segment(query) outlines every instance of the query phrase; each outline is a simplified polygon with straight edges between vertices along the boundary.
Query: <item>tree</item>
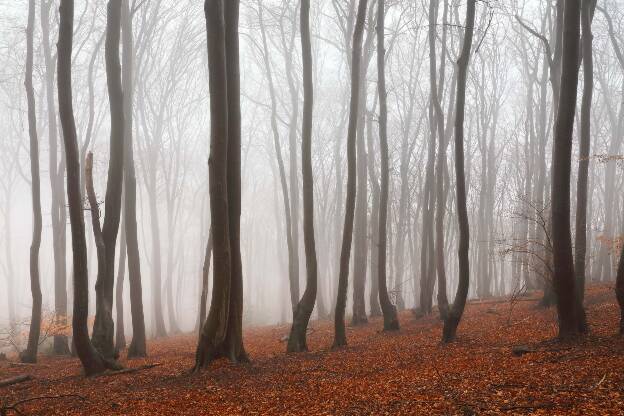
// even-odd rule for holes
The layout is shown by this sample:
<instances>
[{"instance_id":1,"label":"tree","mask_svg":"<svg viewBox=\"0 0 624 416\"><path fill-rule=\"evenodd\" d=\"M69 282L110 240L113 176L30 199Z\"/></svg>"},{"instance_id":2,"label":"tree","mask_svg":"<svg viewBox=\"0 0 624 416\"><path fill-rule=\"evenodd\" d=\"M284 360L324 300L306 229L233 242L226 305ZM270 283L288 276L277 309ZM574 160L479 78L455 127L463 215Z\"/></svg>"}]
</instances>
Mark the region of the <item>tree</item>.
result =
<instances>
[{"instance_id":1,"label":"tree","mask_svg":"<svg viewBox=\"0 0 624 416\"><path fill-rule=\"evenodd\" d=\"M20 355L21 361L34 364L37 360L37 353L41 328L42 298L39 271L39 251L41 243L42 225L39 160L39 150L33 82L33 44L35 13L35 0L29 0L28 12L27 37L27 49L25 83L28 111L28 125L30 145L31 185L33 217L33 226L32 241L30 249L30 283L33 302L32 307L31 320L27 348Z\"/></svg>"},{"instance_id":2,"label":"tree","mask_svg":"<svg viewBox=\"0 0 624 416\"><path fill-rule=\"evenodd\" d=\"M591 24L596 2L595 0L582 0L581 20L582 34L583 86L583 91L581 107L580 139L577 185L576 224L574 258L576 294L580 303L583 304L585 284L585 272L587 229L587 205L589 162L591 139L591 108L593 92L593 60L592 33Z\"/></svg>"},{"instance_id":3,"label":"tree","mask_svg":"<svg viewBox=\"0 0 624 416\"><path fill-rule=\"evenodd\" d=\"M57 321L61 326L66 323L67 308L66 241L66 225L67 219L63 180L65 165L64 158L58 163L58 135L56 107L54 103L54 81L55 75L54 64L50 44L50 11L54 2L50 0L41 0L41 19L42 39L45 67L45 78L48 124L49 152L49 171L52 199L51 216L54 262L55 312ZM63 335L54 335L54 353L59 354L69 354L69 348L67 337Z\"/></svg>"},{"instance_id":4,"label":"tree","mask_svg":"<svg viewBox=\"0 0 624 416\"><path fill-rule=\"evenodd\" d=\"M576 105L579 65L580 0L567 0L565 3L563 29L563 47L561 81L554 133L552 164L551 202L554 279L554 287L557 298L557 307L560 338L569 338L586 331L585 314L576 290L570 226L570 186L572 139Z\"/></svg>"},{"instance_id":5,"label":"tree","mask_svg":"<svg viewBox=\"0 0 624 416\"><path fill-rule=\"evenodd\" d=\"M240 80L238 34L239 0L229 1L224 5L223 0L205 0L204 7L206 22L210 95L211 133L209 168L210 199L213 245L213 286L212 299L208 316L202 328L196 352L195 371L205 368L211 361L219 357L227 357L233 362L248 361L242 339L242 268L240 253L240 100Z\"/></svg>"},{"instance_id":6,"label":"tree","mask_svg":"<svg viewBox=\"0 0 624 416\"><path fill-rule=\"evenodd\" d=\"M457 328L462 316L467 298L469 286L469 225L467 212L464 164L464 127L466 84L467 74L471 51L475 20L475 6L476 0L468 0L466 12L465 29L460 55L457 64L457 80L455 120L455 160L456 182L456 200L459 230L458 253L458 261L459 265L458 274L459 281L455 298L444 321L442 341L447 343L455 340Z\"/></svg>"},{"instance_id":7,"label":"tree","mask_svg":"<svg viewBox=\"0 0 624 416\"><path fill-rule=\"evenodd\" d=\"M67 194L71 227L74 277L74 299L72 323L73 339L77 354L80 359L87 377L105 371L105 362L93 347L89 338L87 323L88 313L88 281L86 239L80 187L80 167L76 129L73 112L71 74L71 67L74 19L74 0L61 0L59 10L59 31L57 68L59 112L65 147L67 170Z\"/></svg>"},{"instance_id":8,"label":"tree","mask_svg":"<svg viewBox=\"0 0 624 416\"><path fill-rule=\"evenodd\" d=\"M306 286L303 296L297 305L294 313L292 326L287 348L288 352L298 352L307 350L306 336L309 320L314 308L317 294L317 267L316 248L314 232L314 188L312 166L312 151L311 147L312 137L313 102L312 55L311 47L309 15L310 0L301 0L300 22L302 53L304 98L302 128L302 154L303 224L305 253L306 257Z\"/></svg>"},{"instance_id":9,"label":"tree","mask_svg":"<svg viewBox=\"0 0 624 416\"><path fill-rule=\"evenodd\" d=\"M444 117L440 101L443 90L445 60L442 56L440 71L440 85L438 90L436 67L435 38L435 31L439 2L430 1L429 16L430 23L428 32L430 69L430 97L433 110L430 114L434 116L431 124L433 135L437 133L439 145L435 169L436 201L435 230L435 250L436 256L435 261L438 280L438 308L440 312L441 320L445 319L448 312L448 303L446 291L446 274L444 260L444 214L446 207L446 194L444 190L444 174L446 170L446 150L447 144L444 129ZM444 8L446 16L447 5L445 1ZM447 47L443 38L443 48ZM446 28L442 35L446 36Z\"/></svg>"},{"instance_id":10,"label":"tree","mask_svg":"<svg viewBox=\"0 0 624 416\"><path fill-rule=\"evenodd\" d=\"M117 354L114 347L114 324L112 316L114 281L115 250L121 215L121 201L123 181L124 125L124 114L121 69L119 50L121 27L121 0L109 0L107 8L107 23L105 49L107 82L111 116L110 155L105 202L105 216L101 231L102 235L101 244L97 244L98 250L98 274L96 284L96 311L92 337L92 343L106 359L116 358Z\"/></svg>"},{"instance_id":11,"label":"tree","mask_svg":"<svg viewBox=\"0 0 624 416\"><path fill-rule=\"evenodd\" d=\"M379 303L381 307L384 319L384 330L399 330L399 325L396 307L392 304L388 295L386 271L387 241L387 223L389 176L389 165L387 129L387 98L385 74L385 48L384 44L385 14L385 0L378 0L377 17L377 58L378 80L379 112L379 134L381 165L381 175L379 221L379 238L377 260L378 258L378 279Z\"/></svg>"},{"instance_id":12,"label":"tree","mask_svg":"<svg viewBox=\"0 0 624 416\"><path fill-rule=\"evenodd\" d=\"M282 196L284 206L285 224L285 229L288 257L288 271L290 294L291 307L294 317L299 294L299 287L298 254L295 253L298 249L298 244L292 240L299 236L293 232L292 212L295 212L295 205L290 205L290 201L285 169L279 141L279 132L277 122L277 101L272 72L270 62L267 43L265 26L263 18L263 11L264 7L261 1L259 1L258 8L258 14L262 43L262 53L269 90L271 113L271 128L273 136L273 141L279 173ZM295 181L291 180L293 192L299 188L298 187L295 174ZM294 195L293 198L298 198L298 195ZM299 226L295 223L295 227Z\"/></svg>"},{"instance_id":13,"label":"tree","mask_svg":"<svg viewBox=\"0 0 624 416\"><path fill-rule=\"evenodd\" d=\"M129 0L123 0L121 19L123 51L122 82L124 115L125 119L124 128L124 175L123 179L124 195L124 219L128 265L128 275L130 294L131 314L133 337L128 350L128 357L143 357L147 355L144 315L142 293L142 284L136 213L136 180L133 150L133 115L132 111L134 92L134 45L132 33L132 15L129 4Z\"/></svg>"},{"instance_id":14,"label":"tree","mask_svg":"<svg viewBox=\"0 0 624 416\"><path fill-rule=\"evenodd\" d=\"M200 299L200 303L198 325L199 331L203 326L206 317L207 298L209 289L209 276L213 242L212 237L212 228L210 228L208 235L208 240L206 246L202 270L202 285Z\"/></svg>"},{"instance_id":15,"label":"tree","mask_svg":"<svg viewBox=\"0 0 624 416\"><path fill-rule=\"evenodd\" d=\"M344 317L345 313L349 268L353 231L356 190L356 136L360 87L360 68L362 56L362 40L367 7L367 0L359 0L356 21L353 33L351 71L351 91L349 117L347 137L347 190L341 252L340 256L338 289L335 312L335 320L334 347L341 347L347 344Z\"/></svg>"}]
</instances>

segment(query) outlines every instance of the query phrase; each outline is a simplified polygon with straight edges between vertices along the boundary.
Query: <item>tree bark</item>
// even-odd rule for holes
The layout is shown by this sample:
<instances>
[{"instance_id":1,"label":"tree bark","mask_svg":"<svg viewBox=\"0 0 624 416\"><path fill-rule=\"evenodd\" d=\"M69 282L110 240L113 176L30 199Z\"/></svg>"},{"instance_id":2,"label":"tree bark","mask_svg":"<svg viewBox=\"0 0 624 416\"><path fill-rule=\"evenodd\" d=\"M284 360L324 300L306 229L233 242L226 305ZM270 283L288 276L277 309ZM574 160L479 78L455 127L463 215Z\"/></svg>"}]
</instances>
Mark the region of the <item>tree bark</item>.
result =
<instances>
[{"instance_id":1,"label":"tree bark","mask_svg":"<svg viewBox=\"0 0 624 416\"><path fill-rule=\"evenodd\" d=\"M130 0L123 0L121 21L122 29L123 57L122 77L123 100L125 121L124 126L124 222L125 226L131 313L133 336L128 351L128 358L145 357L147 353L141 275L136 213L136 181L133 150L133 119L132 114L134 90L134 44L132 34L132 18L130 8Z\"/></svg>"},{"instance_id":2,"label":"tree bark","mask_svg":"<svg viewBox=\"0 0 624 416\"><path fill-rule=\"evenodd\" d=\"M267 44L265 27L263 17L263 3L259 1L258 12L263 51L263 57L269 89L271 104L271 128L273 135L273 141L278 167L284 207L285 221L285 228L288 257L288 272L290 293L291 307L294 316L299 294L299 287L298 258L295 254L297 249L296 244L293 240L293 227L291 213L291 207L285 169L279 141L279 132L277 124L277 102L274 85Z\"/></svg>"},{"instance_id":3,"label":"tree bark","mask_svg":"<svg viewBox=\"0 0 624 416\"><path fill-rule=\"evenodd\" d=\"M27 349L20 354L21 362L33 363L37 362L37 354L41 327L42 299L39 271L39 251L41 243L42 225L40 186L39 151L39 142L38 144L35 101L33 83L33 46L35 11L35 0L29 0L28 7L28 21L26 33L27 37L27 50L25 80L25 86L27 98L28 114L28 127L30 143L31 185L33 220L32 242L30 248L30 283L32 298L32 310Z\"/></svg>"},{"instance_id":4,"label":"tree bark","mask_svg":"<svg viewBox=\"0 0 624 416\"><path fill-rule=\"evenodd\" d=\"M219 357L226 357L235 362L248 361L242 339L243 284L240 245L241 181L240 172L241 127L240 120L240 80L238 34L239 0L228 1L225 7L222 0L206 0L204 4L208 51L211 118L211 145L209 165L210 200L214 258L213 263L214 284L209 314L200 334L196 353L195 372L205 368L211 361Z\"/></svg>"},{"instance_id":5,"label":"tree bark","mask_svg":"<svg viewBox=\"0 0 624 416\"><path fill-rule=\"evenodd\" d=\"M362 40L367 7L367 0L359 0L357 15L353 34L351 76L351 89L350 108L347 138L347 191L345 209L345 215L340 258L338 290L335 312L335 329L333 346L338 348L347 344L344 318L345 312L350 258L352 242L356 192L356 136L360 87L360 69L362 54Z\"/></svg>"},{"instance_id":6,"label":"tree bark","mask_svg":"<svg viewBox=\"0 0 624 416\"><path fill-rule=\"evenodd\" d=\"M126 243L125 220L122 218L122 224L120 240L120 252L115 293L116 324L115 331L115 349L117 353L126 347L125 329L124 320L123 289L125 277L126 265Z\"/></svg>"},{"instance_id":7,"label":"tree bark","mask_svg":"<svg viewBox=\"0 0 624 416\"><path fill-rule=\"evenodd\" d=\"M370 316L376 317L382 315L379 299L379 239L380 233L379 224L380 202L380 187L379 180L376 175L375 162L375 154L373 140L373 114L375 106L373 106L373 110L367 115L367 127L366 131L368 152L367 157L369 180L371 184L372 204L370 227L371 236L370 253L371 258L370 263L370 277L371 287L369 300L370 310Z\"/></svg>"},{"instance_id":8,"label":"tree bark","mask_svg":"<svg viewBox=\"0 0 624 416\"><path fill-rule=\"evenodd\" d=\"M207 300L208 293L209 289L209 277L211 257L213 248L212 226L209 231L208 240L206 246L204 260L202 270L202 288L200 298L200 306L199 313L198 326L201 331L206 318Z\"/></svg>"},{"instance_id":9,"label":"tree bark","mask_svg":"<svg viewBox=\"0 0 624 416\"><path fill-rule=\"evenodd\" d=\"M399 324L396 307L391 303L387 289L386 265L387 259L387 224L389 181L389 164L387 130L387 99L385 71L385 0L377 0L377 59L378 81L379 112L379 135L381 166L381 176L379 218L379 240L377 257L378 261L378 270L377 268L379 301L382 310L384 321L384 331L399 330Z\"/></svg>"},{"instance_id":10,"label":"tree bark","mask_svg":"<svg viewBox=\"0 0 624 416\"><path fill-rule=\"evenodd\" d=\"M467 212L464 165L464 128L466 80L471 51L475 20L475 6L476 0L468 0L467 5L464 37L460 54L457 65L457 81L455 123L455 160L456 182L456 200L459 230L458 251L459 268L458 273L458 285L455 299L444 322L442 338L442 342L448 343L455 340L458 326L462 316L467 298L469 286L469 224Z\"/></svg>"},{"instance_id":11,"label":"tree bark","mask_svg":"<svg viewBox=\"0 0 624 416\"><path fill-rule=\"evenodd\" d=\"M59 113L63 132L67 169L67 196L71 226L74 278L74 299L72 325L73 339L77 354L83 366L85 374L89 376L105 371L105 363L93 347L89 338L87 323L88 313L88 280L85 229L80 188L80 167L76 129L73 112L71 82L71 67L73 35L74 0L61 0L59 10L60 19L59 24L58 56L57 65Z\"/></svg>"},{"instance_id":12,"label":"tree bark","mask_svg":"<svg viewBox=\"0 0 624 416\"><path fill-rule=\"evenodd\" d=\"M93 346L107 359L118 358L114 346L114 323L112 317L114 282L115 250L121 215L121 200L123 181L124 126L123 99L120 58L119 53L121 26L121 0L109 0L107 8L107 23L105 47L105 54L107 81L111 118L110 151L107 184L105 199L105 216L102 228L102 242L104 246L103 267L99 264L101 259L98 254L98 274L96 282L96 311L92 337Z\"/></svg>"},{"instance_id":13,"label":"tree bark","mask_svg":"<svg viewBox=\"0 0 624 416\"><path fill-rule=\"evenodd\" d=\"M439 144L435 170L436 200L435 227L435 239L436 267L438 287L437 301L441 319L446 319L448 312L448 303L446 291L446 274L444 260L444 215L446 207L446 194L444 190L444 174L446 166L446 150L447 146L444 131L444 117L440 101L442 93L442 84L438 90L436 69L435 34L435 26L437 22L438 1L430 1L429 17L430 23L428 32L429 44L430 72L430 94L434 117L433 130L432 134L437 134ZM443 76L444 57L441 57L441 73ZM440 77L441 85L444 77Z\"/></svg>"},{"instance_id":14,"label":"tree bark","mask_svg":"<svg viewBox=\"0 0 624 416\"><path fill-rule=\"evenodd\" d=\"M616 297L620 310L620 315L619 334L624 336L624 245L620 255L616 277L616 281L615 290Z\"/></svg>"},{"instance_id":15,"label":"tree bark","mask_svg":"<svg viewBox=\"0 0 624 416\"><path fill-rule=\"evenodd\" d=\"M312 59L309 16L310 0L302 0L300 6L300 22L302 57L304 98L302 128L302 163L303 217L304 244L306 259L306 287L304 293L295 310L293 318L293 323L287 346L287 352L299 352L307 350L306 335L310 317L314 309L317 293L317 262L314 229L314 189L312 163L312 148L313 92Z\"/></svg>"},{"instance_id":16,"label":"tree bark","mask_svg":"<svg viewBox=\"0 0 624 416\"><path fill-rule=\"evenodd\" d=\"M582 4L581 16L582 36L583 84L583 93L581 107L579 158L578 164L576 214L575 252L574 267L575 265L576 294L579 302L583 304L586 276L586 266L587 217L588 181L590 148L591 144L591 109L593 90L593 55L592 44L593 36L591 26L596 0L581 0Z\"/></svg>"},{"instance_id":17,"label":"tree bark","mask_svg":"<svg viewBox=\"0 0 624 416\"><path fill-rule=\"evenodd\" d=\"M55 309L55 319L59 326L65 326L67 321L66 230L66 212L63 181L64 171L64 161L59 165L57 158L58 153L57 114L54 102L54 86L55 70L50 45L50 10L53 2L48 0L41 0L41 16L42 42L45 65L45 78L48 120L49 154L49 171L52 201L51 212L51 218L53 245L54 265ZM54 353L60 355L66 355L70 353L66 335L54 335Z\"/></svg>"},{"instance_id":18,"label":"tree bark","mask_svg":"<svg viewBox=\"0 0 624 416\"><path fill-rule=\"evenodd\" d=\"M572 140L576 104L579 66L580 0L566 0L564 8L562 69L560 91L554 134L552 167L551 202L554 277L554 288L557 299L557 307L560 339L572 337L586 330L584 311L579 301L575 287L575 280L570 227L570 187Z\"/></svg>"}]
</instances>

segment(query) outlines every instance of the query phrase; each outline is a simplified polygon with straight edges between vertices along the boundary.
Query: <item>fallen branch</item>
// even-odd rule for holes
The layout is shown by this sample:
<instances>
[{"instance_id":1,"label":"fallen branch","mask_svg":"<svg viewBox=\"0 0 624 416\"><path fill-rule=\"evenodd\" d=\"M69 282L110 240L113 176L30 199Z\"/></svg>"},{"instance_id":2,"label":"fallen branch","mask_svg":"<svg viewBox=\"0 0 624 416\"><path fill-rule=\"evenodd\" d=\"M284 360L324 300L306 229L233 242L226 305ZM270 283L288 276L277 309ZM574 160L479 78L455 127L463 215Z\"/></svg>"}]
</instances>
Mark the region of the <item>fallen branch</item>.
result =
<instances>
[{"instance_id":1,"label":"fallen branch","mask_svg":"<svg viewBox=\"0 0 624 416\"><path fill-rule=\"evenodd\" d=\"M32 379L32 375L22 375L18 376L1 380L0 381L0 387L3 387L23 382L28 381Z\"/></svg>"},{"instance_id":2,"label":"fallen branch","mask_svg":"<svg viewBox=\"0 0 624 416\"><path fill-rule=\"evenodd\" d=\"M523 409L539 409L552 408L556 405L553 403L537 403L533 404L528 404L508 405L500 407L501 412L502 411L507 411Z\"/></svg>"},{"instance_id":3,"label":"fallen branch","mask_svg":"<svg viewBox=\"0 0 624 416\"><path fill-rule=\"evenodd\" d=\"M112 376L131 373L153 368L162 365L161 363L155 363L153 364L144 365L142 366L133 368L129 368L115 371L107 372L98 375L95 377L101 377Z\"/></svg>"},{"instance_id":4,"label":"fallen branch","mask_svg":"<svg viewBox=\"0 0 624 416\"><path fill-rule=\"evenodd\" d=\"M17 406L33 401L47 399L55 399L62 398L75 397L84 401L88 400L85 397L77 394L61 394L63 395L47 396L38 396L21 400L9 405L3 405L0 409L0 416L8 416L8 411L12 411L17 414L22 414L17 407Z\"/></svg>"},{"instance_id":5,"label":"fallen branch","mask_svg":"<svg viewBox=\"0 0 624 416\"><path fill-rule=\"evenodd\" d=\"M14 367L30 367L37 366L37 368L47 368L50 366L37 363L31 363L13 362L9 362L9 366Z\"/></svg>"}]
</instances>

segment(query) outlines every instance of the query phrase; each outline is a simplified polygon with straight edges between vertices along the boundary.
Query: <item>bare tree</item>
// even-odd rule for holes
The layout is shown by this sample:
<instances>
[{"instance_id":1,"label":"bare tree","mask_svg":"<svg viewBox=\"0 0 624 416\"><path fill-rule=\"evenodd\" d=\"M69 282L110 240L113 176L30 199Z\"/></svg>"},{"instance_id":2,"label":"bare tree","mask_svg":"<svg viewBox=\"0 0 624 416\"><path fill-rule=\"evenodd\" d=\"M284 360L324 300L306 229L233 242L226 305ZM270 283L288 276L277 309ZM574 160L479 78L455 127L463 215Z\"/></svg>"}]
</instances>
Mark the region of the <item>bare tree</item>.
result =
<instances>
[{"instance_id":1,"label":"bare tree","mask_svg":"<svg viewBox=\"0 0 624 416\"><path fill-rule=\"evenodd\" d=\"M54 84L55 72L50 43L50 11L54 2L50 0L41 0L41 16L42 42L45 66L45 78L48 124L49 150L49 171L52 201L51 211L55 283L55 309L59 325L64 325L66 321L67 308L66 267L66 228L67 216L66 212L63 179L65 167L64 157L59 164L58 157L58 135L56 107L54 103ZM56 354L69 354L69 348L67 337L62 335L54 335L54 350Z\"/></svg>"},{"instance_id":2,"label":"bare tree","mask_svg":"<svg viewBox=\"0 0 624 416\"><path fill-rule=\"evenodd\" d=\"M589 160L591 141L591 110L593 91L593 60L592 31L591 27L596 1L592 0L581 0L582 51L583 69L583 91L581 107L580 136L577 189L576 216L574 259L576 287L578 300L582 305L584 297L586 267L587 212Z\"/></svg>"},{"instance_id":3,"label":"bare tree","mask_svg":"<svg viewBox=\"0 0 624 416\"><path fill-rule=\"evenodd\" d=\"M580 0L567 0L565 4L563 30L564 34L563 43L561 86L556 114L553 149L551 195L554 280L554 287L557 298L557 307L559 322L559 337L567 338L586 331L585 313L576 292L570 225L570 186L572 139L576 105L579 65Z\"/></svg>"},{"instance_id":4,"label":"bare tree","mask_svg":"<svg viewBox=\"0 0 624 416\"><path fill-rule=\"evenodd\" d=\"M74 276L74 300L72 324L73 340L77 354L81 361L86 375L93 375L105 371L105 362L93 347L89 338L87 323L88 313L88 280L86 239L80 187L80 167L77 137L72 103L71 65L73 36L74 4L73 0L61 0L59 11L60 16L57 65L59 112L65 146L67 170L67 195L69 206L69 215L71 224Z\"/></svg>"},{"instance_id":5,"label":"bare tree","mask_svg":"<svg viewBox=\"0 0 624 416\"><path fill-rule=\"evenodd\" d=\"M128 357L143 357L147 355L140 262L137 231L136 182L135 168L133 150L133 114L132 110L134 93L134 45L132 33L132 17L133 13L130 9L129 0L123 0L121 19L123 51L122 82L124 115L125 119L124 128L124 185L124 208L123 208L128 265L128 277L129 283L133 337L128 350Z\"/></svg>"},{"instance_id":6,"label":"bare tree","mask_svg":"<svg viewBox=\"0 0 624 416\"><path fill-rule=\"evenodd\" d=\"M121 201L123 181L124 115L121 69L119 50L121 30L121 0L110 0L107 7L107 30L105 46L107 82L111 116L110 156L105 201L105 216L102 228L102 243L98 246L98 274L96 284L96 311L92 337L92 343L106 359L114 358L118 355L114 347L114 324L112 316L114 281L115 250L121 215ZM99 264L103 259L104 265Z\"/></svg>"},{"instance_id":7,"label":"bare tree","mask_svg":"<svg viewBox=\"0 0 624 416\"><path fill-rule=\"evenodd\" d=\"M381 168L380 202L379 213L379 238L377 260L378 258L378 281L379 301L384 319L384 330L399 330L399 325L396 308L390 301L387 288L386 258L387 252L387 221L389 177L389 165L387 127L387 98L385 72L385 44L384 40L385 34L385 0L377 0L377 58L378 80L379 112L379 133Z\"/></svg>"},{"instance_id":8,"label":"bare tree","mask_svg":"<svg viewBox=\"0 0 624 416\"><path fill-rule=\"evenodd\" d=\"M213 265L214 282L210 309L199 338L196 354L195 371L201 370L217 357L224 356L235 362L247 361L242 339L242 272L240 252L240 111L240 82L238 34L239 0L229 1L224 5L222 0L206 0L204 6L208 48L211 118L211 151L209 164L210 197L214 260Z\"/></svg>"},{"instance_id":9,"label":"bare tree","mask_svg":"<svg viewBox=\"0 0 624 416\"><path fill-rule=\"evenodd\" d=\"M25 82L28 110L28 124L30 144L31 185L33 213L33 228L32 241L30 249L30 282L32 298L32 306L31 321L27 349L20 354L21 361L29 363L37 362L37 353L41 328L42 298L39 271L39 251L41 243L42 225L39 160L39 149L33 81L33 44L35 13L35 0L29 0L28 13L28 22L26 31L27 37L27 49Z\"/></svg>"},{"instance_id":10,"label":"bare tree","mask_svg":"<svg viewBox=\"0 0 624 416\"><path fill-rule=\"evenodd\" d=\"M356 136L360 87L360 68L362 57L362 42L367 6L367 0L359 0L356 21L353 33L351 68L351 89L350 108L347 138L347 189L344 226L343 230L338 289L335 312L335 319L334 348L343 346L347 344L344 318L345 312L350 258L353 235L353 230L356 190Z\"/></svg>"},{"instance_id":11,"label":"bare tree","mask_svg":"<svg viewBox=\"0 0 624 416\"><path fill-rule=\"evenodd\" d=\"M314 231L314 188L312 168L312 152L311 148L312 136L313 101L312 56L310 34L309 12L310 0L301 0L300 22L302 53L304 98L302 128L302 170L303 206L304 216L303 221L304 243L306 258L306 287L304 293L295 310L291 332L287 348L289 352L298 352L307 350L306 336L309 320L314 308L317 295L317 268L316 247Z\"/></svg>"},{"instance_id":12,"label":"bare tree","mask_svg":"<svg viewBox=\"0 0 624 416\"><path fill-rule=\"evenodd\" d=\"M442 342L452 342L456 337L456 331L462 316L467 298L469 286L469 225L467 212L464 165L464 128L466 80L471 51L475 20L475 6L476 0L468 0L466 12L465 29L461 50L457 65L457 81L455 121L455 160L456 182L456 199L459 230L458 255L459 265L459 280L455 299L444 322Z\"/></svg>"}]
</instances>

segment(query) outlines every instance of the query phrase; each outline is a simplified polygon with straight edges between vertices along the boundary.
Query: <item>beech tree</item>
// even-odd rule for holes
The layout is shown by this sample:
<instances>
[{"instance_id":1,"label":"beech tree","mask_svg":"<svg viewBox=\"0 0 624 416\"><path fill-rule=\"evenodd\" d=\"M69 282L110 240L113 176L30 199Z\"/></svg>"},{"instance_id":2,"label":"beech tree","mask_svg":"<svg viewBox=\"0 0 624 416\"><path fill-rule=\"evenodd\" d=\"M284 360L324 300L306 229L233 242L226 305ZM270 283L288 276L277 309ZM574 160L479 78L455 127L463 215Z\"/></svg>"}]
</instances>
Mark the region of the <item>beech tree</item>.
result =
<instances>
[{"instance_id":1,"label":"beech tree","mask_svg":"<svg viewBox=\"0 0 624 416\"><path fill-rule=\"evenodd\" d=\"M300 23L302 49L304 101L302 127L302 172L303 208L304 242L306 257L306 287L302 298L297 305L293 318L293 323L287 346L289 352L307 351L306 337L309 320L315 305L317 294L317 268L316 247L314 231L314 190L312 166L311 142L312 138L313 98L312 62L309 18L310 0L301 0Z\"/></svg>"},{"instance_id":2,"label":"beech tree","mask_svg":"<svg viewBox=\"0 0 624 416\"><path fill-rule=\"evenodd\" d=\"M35 103L33 84L33 43L35 16L35 0L29 0L28 7L28 22L26 31L27 39L27 50L25 80L28 110L28 127L30 142L31 188L32 195L33 225L32 241L30 249L30 283L33 302L32 306L31 319L27 349L20 354L21 362L32 363L37 362L37 354L41 327L42 299L39 270L39 250L41 245L42 223L39 160L39 146L37 134L37 127Z\"/></svg>"},{"instance_id":3,"label":"beech tree","mask_svg":"<svg viewBox=\"0 0 624 416\"><path fill-rule=\"evenodd\" d=\"M387 218L388 204L389 172L387 126L387 97L385 77L385 43L384 39L385 33L385 0L377 0L377 58L378 80L379 112L379 135L381 166L380 204L379 211L379 238L377 260L378 258L378 284L379 300L384 320L384 330L399 330L399 325L396 308L390 301L387 288L386 258L387 252Z\"/></svg>"},{"instance_id":4,"label":"beech tree","mask_svg":"<svg viewBox=\"0 0 624 416\"><path fill-rule=\"evenodd\" d=\"M554 277L554 287L557 298L557 305L559 329L559 337L568 338L587 330L584 310L576 291L570 227L570 185L572 138L576 105L579 65L580 4L580 0L566 0L564 8L561 86L556 114L553 146L551 203Z\"/></svg>"},{"instance_id":5,"label":"beech tree","mask_svg":"<svg viewBox=\"0 0 624 416\"><path fill-rule=\"evenodd\" d=\"M92 338L93 345L106 358L117 358L118 353L114 349L114 324L112 316L113 302L115 255L115 250L121 215L121 206L123 179L124 119L124 112L119 48L121 32L121 14L122 4L121 0L110 0L107 7L107 30L105 46L107 82L111 114L110 157L105 202L105 216L101 231L101 242L96 245L98 249L98 275L96 283L96 312ZM94 232L97 233L97 224L94 220ZM92 204L92 213L94 208Z\"/></svg>"},{"instance_id":6,"label":"beech tree","mask_svg":"<svg viewBox=\"0 0 624 416\"><path fill-rule=\"evenodd\" d=\"M74 4L73 0L61 0L59 11L59 39L57 45L58 52L57 65L59 113L64 139L67 168L67 198L69 206L69 214L71 227L74 276L74 299L72 323L73 341L87 377L105 371L106 363L95 349L91 343L87 326L88 310L88 280L86 239L80 187L80 167L76 129L73 112L72 96L71 67L73 36Z\"/></svg>"},{"instance_id":7,"label":"beech tree","mask_svg":"<svg viewBox=\"0 0 624 416\"><path fill-rule=\"evenodd\" d=\"M458 273L459 280L455 297L444 322L442 337L442 342L453 342L456 337L456 332L464 310L467 298L469 286L469 225L467 211L464 164L464 126L465 108L466 80L472 45L472 40L474 32L476 0L468 0L466 12L465 28L460 55L457 64L457 82L455 120L455 158L456 184L456 199L459 230L458 255L459 268Z\"/></svg>"},{"instance_id":8,"label":"beech tree","mask_svg":"<svg viewBox=\"0 0 624 416\"><path fill-rule=\"evenodd\" d=\"M242 333L242 269L240 249L240 128L240 80L238 35L239 1L206 0L204 6L206 25L209 73L211 128L209 169L210 199L213 248L213 290L209 313L200 333L196 354L194 371L199 371L215 359L222 356L236 362L248 360L243 344Z\"/></svg>"}]
</instances>

